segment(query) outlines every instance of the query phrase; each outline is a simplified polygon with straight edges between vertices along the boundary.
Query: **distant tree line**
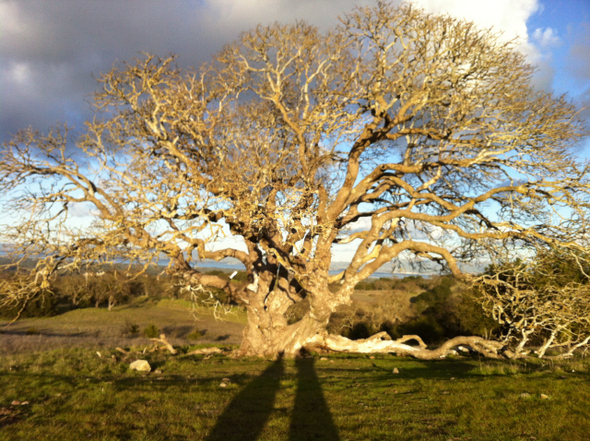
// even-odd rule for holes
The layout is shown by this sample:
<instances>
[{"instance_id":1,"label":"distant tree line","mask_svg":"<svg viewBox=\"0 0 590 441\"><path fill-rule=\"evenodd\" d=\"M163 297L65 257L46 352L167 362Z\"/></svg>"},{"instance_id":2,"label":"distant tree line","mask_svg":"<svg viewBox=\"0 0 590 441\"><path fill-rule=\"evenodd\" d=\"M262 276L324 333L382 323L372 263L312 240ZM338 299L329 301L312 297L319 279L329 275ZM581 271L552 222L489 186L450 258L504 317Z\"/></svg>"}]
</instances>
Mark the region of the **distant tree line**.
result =
<instances>
[{"instance_id":1,"label":"distant tree line","mask_svg":"<svg viewBox=\"0 0 590 441\"><path fill-rule=\"evenodd\" d=\"M129 304L139 297L144 296L151 299L169 298L190 299L199 301L199 297L206 298L208 293L202 293L195 297L185 290L177 277L161 273L162 269L152 268L140 275L134 277L111 267L106 268L96 267L88 270L58 275L40 295L28 300L24 299L20 302L7 307L0 308L0 317L13 319L22 309L21 317L44 317L56 315L73 309L94 307L111 309L115 306ZM221 299L221 303L232 304L231 299L221 291L215 291L215 297ZM212 269L206 272L229 280L229 274L221 270ZM238 283L246 278L245 272L240 271L231 279ZM10 268L0 273L0 278L9 278ZM28 264L34 266L35 262L31 260Z\"/></svg>"}]
</instances>

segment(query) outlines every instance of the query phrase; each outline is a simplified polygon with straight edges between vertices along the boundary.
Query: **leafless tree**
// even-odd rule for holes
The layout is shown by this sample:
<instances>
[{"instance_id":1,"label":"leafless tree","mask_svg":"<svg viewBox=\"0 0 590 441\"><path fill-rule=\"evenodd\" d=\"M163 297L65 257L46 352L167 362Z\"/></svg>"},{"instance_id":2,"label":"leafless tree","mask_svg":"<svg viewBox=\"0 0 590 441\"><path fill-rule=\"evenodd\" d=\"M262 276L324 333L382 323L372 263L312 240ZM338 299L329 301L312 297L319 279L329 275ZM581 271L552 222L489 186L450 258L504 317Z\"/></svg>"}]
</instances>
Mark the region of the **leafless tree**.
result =
<instances>
[{"instance_id":1,"label":"leafless tree","mask_svg":"<svg viewBox=\"0 0 590 441\"><path fill-rule=\"evenodd\" d=\"M474 285L481 298L484 310L506 329L503 338L507 348L506 354L513 358L528 355L530 349L526 347L531 344L536 345L536 353L541 358L545 356L547 350L551 348L561 348L555 357L566 357L581 349L587 350L590 345L590 265L589 257L574 250L551 250L538 252L533 258L498 264L489 269L487 273L474 280Z\"/></svg>"},{"instance_id":2,"label":"leafless tree","mask_svg":"<svg viewBox=\"0 0 590 441\"><path fill-rule=\"evenodd\" d=\"M294 354L309 343L341 350L381 350L431 358L445 354L454 345L468 343L491 356L498 352L498 343L463 336L434 351L376 337L366 342L353 342L324 333L331 313L337 306L349 304L355 285L392 260L436 261L456 276L462 276L461 264L502 249L544 244L568 247L586 247L587 167L577 162L570 149L585 132L574 105L564 98L535 90L531 85L532 68L512 42L505 42L502 36L448 16L430 15L408 4L397 8L381 1L372 7L357 9L342 18L341 25L325 34L302 22L256 28L222 50L213 61L194 70L176 68L174 57L161 59L151 55L116 67L99 78L101 88L94 97L97 116L75 140L64 126L43 135L26 129L5 146L0 161L4 207L16 221L3 229L3 241L13 247L15 259L37 255L38 263L32 272L22 268L3 290L7 301L32 294L57 272L91 261L106 263L121 260L149 265L165 255L170 261L168 271L183 275L186 283L223 289L248 310L241 352L252 355ZM198 260L234 257L244 264L250 280L242 285L198 272ZM333 245L353 243L357 248L346 271L330 276ZM75 206L89 207L95 220L90 227L79 227L70 220ZM288 324L285 314L291 306L304 300L310 307L299 322ZM224 233L241 239L246 249L213 245Z\"/></svg>"}]
</instances>

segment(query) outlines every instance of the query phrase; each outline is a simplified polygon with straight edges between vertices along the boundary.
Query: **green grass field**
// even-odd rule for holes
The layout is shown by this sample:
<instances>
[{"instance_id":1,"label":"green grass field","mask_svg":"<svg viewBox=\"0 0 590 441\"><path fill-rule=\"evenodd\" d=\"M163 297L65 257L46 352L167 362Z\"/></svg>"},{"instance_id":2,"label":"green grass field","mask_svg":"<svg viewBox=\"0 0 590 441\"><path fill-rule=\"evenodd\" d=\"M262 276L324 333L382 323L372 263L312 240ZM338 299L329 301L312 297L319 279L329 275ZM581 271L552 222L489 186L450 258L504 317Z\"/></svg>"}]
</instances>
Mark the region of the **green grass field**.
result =
<instances>
[{"instance_id":1,"label":"green grass field","mask_svg":"<svg viewBox=\"0 0 590 441\"><path fill-rule=\"evenodd\" d=\"M160 352L127 355L103 348L99 358L95 348L89 349L61 349L41 353L4 356L0 362L0 440L9 440L412 440L589 440L590 434L590 362L578 360L556 363L495 362L465 359L426 362L394 357L333 356L271 361L255 359L233 359L223 356L170 355ZM152 364L153 371L148 374L128 370L129 362L143 357Z\"/></svg>"},{"instance_id":2,"label":"green grass field","mask_svg":"<svg viewBox=\"0 0 590 441\"><path fill-rule=\"evenodd\" d=\"M216 320L211 308L199 307L195 308L191 302L171 299L152 300L143 296L135 300L132 304L119 306L110 311L104 308L89 308L73 310L54 317L28 318L17 321L7 328L3 326L8 320L0 320L0 356L11 354L44 350L48 348L68 348L94 346L100 346L111 348L151 343L143 335L143 330L153 324L164 333L173 345L183 345L195 343L190 337L195 330L200 332L199 343L239 344L247 316L243 310L234 307L233 312L224 316L222 321ZM128 331L132 324L136 326L137 333L131 335Z\"/></svg>"},{"instance_id":3,"label":"green grass field","mask_svg":"<svg viewBox=\"0 0 590 441\"><path fill-rule=\"evenodd\" d=\"M0 440L311 440L590 440L590 358L561 361L491 361L468 357L426 362L391 356L366 356L322 355L294 360L233 359L220 355L208 356L187 354L199 343L226 345L237 341L245 319L242 312L229 316L229 322L216 322L208 309L197 311L197 322L189 312L190 304L181 301L166 300L123 306L110 311L99 309L76 310L56 317L22 320L0 335ZM155 350L148 338L124 336L121 331L130 321L142 327L153 324L167 331L179 350L178 356ZM147 359L152 366L152 373L129 371L129 364L136 359ZM187 338L191 328L208 331L196 342ZM131 350L127 355L115 349L117 345Z\"/></svg>"}]
</instances>

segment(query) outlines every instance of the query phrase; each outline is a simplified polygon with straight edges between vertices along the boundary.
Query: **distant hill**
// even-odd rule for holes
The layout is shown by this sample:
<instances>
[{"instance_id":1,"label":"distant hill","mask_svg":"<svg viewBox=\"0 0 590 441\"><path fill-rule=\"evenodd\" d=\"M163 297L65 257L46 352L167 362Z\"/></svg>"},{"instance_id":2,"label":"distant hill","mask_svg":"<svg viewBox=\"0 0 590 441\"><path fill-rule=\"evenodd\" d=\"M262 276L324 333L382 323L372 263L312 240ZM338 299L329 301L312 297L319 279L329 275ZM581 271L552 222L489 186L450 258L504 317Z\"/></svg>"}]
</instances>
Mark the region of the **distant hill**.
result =
<instances>
[{"instance_id":1,"label":"distant hill","mask_svg":"<svg viewBox=\"0 0 590 441\"><path fill-rule=\"evenodd\" d=\"M433 262L425 261L422 270L413 269L409 263L402 264L402 268L396 268L395 271L391 262L386 263L377 270L374 277L390 277L394 274L398 276L417 274L415 275L434 275L440 273L440 267ZM214 268L230 270L245 270L244 265L236 258L228 257L218 261L207 259L198 262L196 267L203 268ZM489 263L487 262L475 262L466 264L460 264L461 269L468 273L479 273L483 272ZM350 263L345 261L332 262L330 272L334 274L346 269ZM8 258L4 257L7 253L2 251L2 247L6 250L10 249L10 244L4 244L0 249L0 264L5 263L9 263ZM166 266L169 261L163 255L159 261L159 266ZM34 266L34 260L31 260L26 266Z\"/></svg>"}]
</instances>

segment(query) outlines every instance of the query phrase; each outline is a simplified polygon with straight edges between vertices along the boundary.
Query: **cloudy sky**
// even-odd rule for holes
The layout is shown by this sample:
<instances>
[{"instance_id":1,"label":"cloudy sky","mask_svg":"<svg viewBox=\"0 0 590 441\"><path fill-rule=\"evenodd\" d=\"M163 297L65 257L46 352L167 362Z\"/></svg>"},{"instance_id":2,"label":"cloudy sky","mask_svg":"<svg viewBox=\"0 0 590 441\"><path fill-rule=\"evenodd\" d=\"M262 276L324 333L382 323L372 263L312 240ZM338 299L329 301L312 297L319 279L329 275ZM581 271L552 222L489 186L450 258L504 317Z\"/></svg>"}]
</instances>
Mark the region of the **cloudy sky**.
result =
<instances>
[{"instance_id":1,"label":"cloudy sky","mask_svg":"<svg viewBox=\"0 0 590 441\"><path fill-rule=\"evenodd\" d=\"M58 122L67 122L80 128L83 121L91 117L88 100L96 85L93 76L109 70L116 60L130 60L141 52L149 52L164 56L171 53L180 54L180 65L195 65L206 59L244 31L259 23L284 22L303 19L323 28L334 25L338 15L351 10L354 6L373 3L365 0L45 0L0 0L0 141L5 141L20 128L31 126L42 131ZM535 81L539 87L561 93L568 92L573 99L590 104L590 0L415 0L417 4L429 11L449 13L504 32L507 37L520 36L522 49L539 68Z\"/></svg>"},{"instance_id":2,"label":"cloudy sky","mask_svg":"<svg viewBox=\"0 0 590 441\"><path fill-rule=\"evenodd\" d=\"M93 77L109 70L117 60L130 60L141 52L148 52L163 56L172 53L180 55L179 65L194 66L207 60L225 44L235 39L240 33L261 23L286 22L303 19L324 29L336 25L338 16L357 6L372 4L370 0L0 0L0 142L7 141L18 129L30 127L43 131L62 121L81 129L84 121L92 117L88 100L97 86ZM571 98L590 107L590 0L414 0L429 12L446 13L473 21L482 26L503 32L506 38L520 37L520 48L539 69L534 80L537 87L561 94L568 93ZM580 151L590 158L590 139ZM237 246L231 238L225 245ZM590 111L585 112L590 122Z\"/></svg>"}]
</instances>

